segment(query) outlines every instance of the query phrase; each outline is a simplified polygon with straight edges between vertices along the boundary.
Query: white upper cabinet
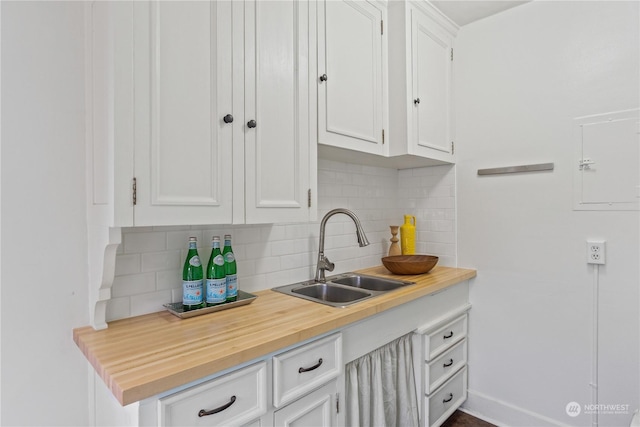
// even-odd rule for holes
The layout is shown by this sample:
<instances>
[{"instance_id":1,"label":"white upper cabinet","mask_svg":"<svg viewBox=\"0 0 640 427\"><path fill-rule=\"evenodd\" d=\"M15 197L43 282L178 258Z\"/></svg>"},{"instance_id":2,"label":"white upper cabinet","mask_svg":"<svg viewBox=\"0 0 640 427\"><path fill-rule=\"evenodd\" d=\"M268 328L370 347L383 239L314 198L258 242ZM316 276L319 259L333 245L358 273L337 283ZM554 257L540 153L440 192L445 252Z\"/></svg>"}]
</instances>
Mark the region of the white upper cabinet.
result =
<instances>
[{"instance_id":1,"label":"white upper cabinet","mask_svg":"<svg viewBox=\"0 0 640 427\"><path fill-rule=\"evenodd\" d=\"M438 11L425 2L391 2L389 7L390 25L390 108L392 112L390 127L390 156L415 156L432 159L438 162L454 163L454 145L452 115L452 66L454 58L453 41L458 27Z\"/></svg>"},{"instance_id":2,"label":"white upper cabinet","mask_svg":"<svg viewBox=\"0 0 640 427\"><path fill-rule=\"evenodd\" d=\"M191 2L155 1L134 3L134 65L135 145L134 164L137 192L134 210L134 225L145 225L193 223L232 223L232 123L225 123L224 116L233 114L232 95L232 27L230 2Z\"/></svg>"},{"instance_id":3,"label":"white upper cabinet","mask_svg":"<svg viewBox=\"0 0 640 427\"><path fill-rule=\"evenodd\" d=\"M384 135L387 119L386 72L386 37L383 33L383 22L386 16L386 9L376 2L341 0L328 0L318 3L318 74L317 78L318 90L318 142L325 145L385 156L388 151Z\"/></svg>"},{"instance_id":4,"label":"white upper cabinet","mask_svg":"<svg viewBox=\"0 0 640 427\"><path fill-rule=\"evenodd\" d=\"M311 171L316 169L315 136L310 135L313 128L310 118L316 114L315 97L311 92L310 75L315 59L315 35L310 38L309 23L310 18L315 19L315 8L310 8L308 1L289 0L264 2L249 1L245 2L245 77L244 108L245 114L243 128L245 158L246 223L310 220L309 198Z\"/></svg>"},{"instance_id":5,"label":"white upper cabinet","mask_svg":"<svg viewBox=\"0 0 640 427\"><path fill-rule=\"evenodd\" d=\"M88 115L88 149L90 188L90 208L107 206L107 221L96 221L112 226L255 223L310 220L314 217L317 164L317 97L308 82L316 75L316 9L309 7L309 1L266 1L155 1L109 2L104 5L93 5L87 16L92 29L87 45L89 58L87 73L90 84L91 110Z\"/></svg>"}]
</instances>

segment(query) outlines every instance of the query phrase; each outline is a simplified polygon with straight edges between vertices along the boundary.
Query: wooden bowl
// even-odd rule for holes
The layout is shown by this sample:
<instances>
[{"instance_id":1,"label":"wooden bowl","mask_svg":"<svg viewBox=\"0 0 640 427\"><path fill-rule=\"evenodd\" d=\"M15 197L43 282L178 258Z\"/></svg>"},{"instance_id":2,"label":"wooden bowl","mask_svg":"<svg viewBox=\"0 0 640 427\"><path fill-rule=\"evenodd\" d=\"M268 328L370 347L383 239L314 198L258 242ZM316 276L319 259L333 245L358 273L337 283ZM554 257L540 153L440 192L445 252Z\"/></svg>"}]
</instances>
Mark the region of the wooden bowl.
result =
<instances>
[{"instance_id":1,"label":"wooden bowl","mask_svg":"<svg viewBox=\"0 0 640 427\"><path fill-rule=\"evenodd\" d=\"M439 258L437 256L423 255L398 255L394 256L382 257L382 262L385 267L394 274L405 275L423 274L429 272L437 263Z\"/></svg>"}]
</instances>

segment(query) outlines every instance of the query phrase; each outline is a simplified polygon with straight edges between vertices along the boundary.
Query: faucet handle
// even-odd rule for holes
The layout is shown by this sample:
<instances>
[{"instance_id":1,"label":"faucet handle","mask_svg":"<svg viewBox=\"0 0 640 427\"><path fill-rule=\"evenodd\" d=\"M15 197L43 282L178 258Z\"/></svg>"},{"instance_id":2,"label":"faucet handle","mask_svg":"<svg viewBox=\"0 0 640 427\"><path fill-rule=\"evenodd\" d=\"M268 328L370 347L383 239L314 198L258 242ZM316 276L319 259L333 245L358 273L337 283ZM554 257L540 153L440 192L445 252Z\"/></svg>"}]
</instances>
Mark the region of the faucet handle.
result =
<instances>
[{"instance_id":1,"label":"faucet handle","mask_svg":"<svg viewBox=\"0 0 640 427\"><path fill-rule=\"evenodd\" d=\"M321 258L318 263L318 269L324 270L333 271L335 267L335 264L330 261L326 256L322 255Z\"/></svg>"},{"instance_id":2,"label":"faucet handle","mask_svg":"<svg viewBox=\"0 0 640 427\"><path fill-rule=\"evenodd\" d=\"M326 270L327 270L331 272L334 270L335 266L335 264L327 259L325 257L326 263L325 271Z\"/></svg>"}]
</instances>

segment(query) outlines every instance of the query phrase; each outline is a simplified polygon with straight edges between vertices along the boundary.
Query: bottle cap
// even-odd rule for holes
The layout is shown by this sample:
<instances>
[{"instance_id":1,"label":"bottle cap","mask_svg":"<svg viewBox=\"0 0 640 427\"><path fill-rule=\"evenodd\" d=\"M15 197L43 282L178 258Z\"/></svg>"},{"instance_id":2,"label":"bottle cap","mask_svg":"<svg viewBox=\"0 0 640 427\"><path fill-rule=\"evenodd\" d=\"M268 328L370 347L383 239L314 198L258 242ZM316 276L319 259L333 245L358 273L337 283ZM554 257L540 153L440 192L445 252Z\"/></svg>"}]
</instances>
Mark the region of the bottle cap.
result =
<instances>
[{"instance_id":1,"label":"bottle cap","mask_svg":"<svg viewBox=\"0 0 640 427\"><path fill-rule=\"evenodd\" d=\"M196 242L197 240L197 238L195 237L189 237L189 242Z\"/></svg>"},{"instance_id":2,"label":"bottle cap","mask_svg":"<svg viewBox=\"0 0 640 427\"><path fill-rule=\"evenodd\" d=\"M229 234L225 234L224 236L225 240L229 240L231 239L231 235Z\"/></svg>"},{"instance_id":3,"label":"bottle cap","mask_svg":"<svg viewBox=\"0 0 640 427\"><path fill-rule=\"evenodd\" d=\"M220 237L218 236L213 236L212 239L212 241L220 241Z\"/></svg>"}]
</instances>

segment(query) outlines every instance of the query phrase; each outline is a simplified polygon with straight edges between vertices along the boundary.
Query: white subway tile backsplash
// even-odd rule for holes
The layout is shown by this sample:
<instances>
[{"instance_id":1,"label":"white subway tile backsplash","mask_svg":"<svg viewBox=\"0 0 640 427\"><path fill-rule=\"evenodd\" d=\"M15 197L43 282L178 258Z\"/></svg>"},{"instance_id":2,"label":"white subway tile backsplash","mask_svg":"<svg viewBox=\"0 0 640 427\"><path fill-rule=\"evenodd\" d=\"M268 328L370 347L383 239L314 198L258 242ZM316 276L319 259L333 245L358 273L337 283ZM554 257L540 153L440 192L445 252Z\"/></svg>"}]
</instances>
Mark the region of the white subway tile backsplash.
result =
<instances>
[{"instance_id":1,"label":"white subway tile backsplash","mask_svg":"<svg viewBox=\"0 0 640 427\"><path fill-rule=\"evenodd\" d=\"M124 318L131 317L131 313L130 304L131 301L129 297L115 297L111 296L113 297L108 301L106 311L106 317L107 321Z\"/></svg>"},{"instance_id":2,"label":"white subway tile backsplash","mask_svg":"<svg viewBox=\"0 0 640 427\"><path fill-rule=\"evenodd\" d=\"M149 229L149 232L136 231L127 233L123 232L123 237L122 242L125 253L141 253L151 251L165 250L166 246L166 233L153 231L151 227L144 227Z\"/></svg>"},{"instance_id":3,"label":"white subway tile backsplash","mask_svg":"<svg viewBox=\"0 0 640 427\"><path fill-rule=\"evenodd\" d=\"M116 263L115 274L116 276L132 274L141 272L141 254L137 253L136 254L118 255L116 257Z\"/></svg>"},{"instance_id":4,"label":"white subway tile backsplash","mask_svg":"<svg viewBox=\"0 0 640 427\"><path fill-rule=\"evenodd\" d=\"M142 272L147 272L167 270L174 270L179 268L184 260L182 259L180 250L175 250L171 251L142 253ZM202 262L206 262L204 257ZM202 256L204 254L198 253Z\"/></svg>"},{"instance_id":5,"label":"white subway tile backsplash","mask_svg":"<svg viewBox=\"0 0 640 427\"><path fill-rule=\"evenodd\" d=\"M336 274L380 264L380 258L388 253L390 236L389 225L402 225L404 213L415 215L417 219L417 249L419 253L429 253L440 257L440 265L456 266L455 223L455 167L450 165L400 170L351 164L320 159L318 173L318 220L313 223L286 223L255 225L199 225L163 227L123 228L123 243L117 251L116 274L112 291L113 298L107 304L107 321L162 310L162 303L181 301L181 274L189 236L198 238L198 248L202 261L206 265L210 252L210 242L213 235L231 234L238 266L239 288L249 293L311 278L315 273L319 236L319 222L330 209L341 207L353 210L359 217L371 244L362 248L358 246L353 222L344 215L333 216L326 224L325 253L336 265L334 272L327 274Z\"/></svg>"},{"instance_id":6,"label":"white subway tile backsplash","mask_svg":"<svg viewBox=\"0 0 640 427\"><path fill-rule=\"evenodd\" d=\"M156 286L154 273L146 273L142 274L137 274L121 276L115 276L112 288L112 296L115 297L129 296L147 293L155 291Z\"/></svg>"},{"instance_id":7,"label":"white subway tile backsplash","mask_svg":"<svg viewBox=\"0 0 640 427\"><path fill-rule=\"evenodd\" d=\"M188 242L190 237L196 237L198 242L198 247L203 247L208 245L208 242L204 242L202 232L201 230L197 230L187 229L188 230L170 231L165 233L166 245L166 249L172 250L173 249L178 249L182 250L188 247ZM147 250L150 251L156 251L164 248L157 247Z\"/></svg>"},{"instance_id":8,"label":"white subway tile backsplash","mask_svg":"<svg viewBox=\"0 0 640 427\"><path fill-rule=\"evenodd\" d=\"M167 290L168 291L160 291L149 293L142 295L135 295L131 296L131 316L135 316L163 310L163 304L172 302L172 296L171 291Z\"/></svg>"},{"instance_id":9,"label":"white subway tile backsplash","mask_svg":"<svg viewBox=\"0 0 640 427\"><path fill-rule=\"evenodd\" d=\"M248 243L243 245L239 244L235 246L243 247L244 251L243 258L250 259L257 259L265 257L271 256L272 244L265 242L260 242L256 243ZM235 252L235 248L232 242L232 247L234 247ZM240 255L238 252L238 256Z\"/></svg>"},{"instance_id":10,"label":"white subway tile backsplash","mask_svg":"<svg viewBox=\"0 0 640 427\"><path fill-rule=\"evenodd\" d=\"M168 290L176 288L181 288L182 280L182 269L160 271L156 273L156 290Z\"/></svg>"},{"instance_id":11,"label":"white subway tile backsplash","mask_svg":"<svg viewBox=\"0 0 640 427\"><path fill-rule=\"evenodd\" d=\"M266 257L260 258L256 260L256 274L261 274L274 272L280 270L280 257L273 257L269 256L271 257Z\"/></svg>"},{"instance_id":12,"label":"white subway tile backsplash","mask_svg":"<svg viewBox=\"0 0 640 427\"><path fill-rule=\"evenodd\" d=\"M264 227L261 231L261 237L262 241L270 242L282 240L286 238L285 230L285 226L281 225L271 225Z\"/></svg>"}]
</instances>

